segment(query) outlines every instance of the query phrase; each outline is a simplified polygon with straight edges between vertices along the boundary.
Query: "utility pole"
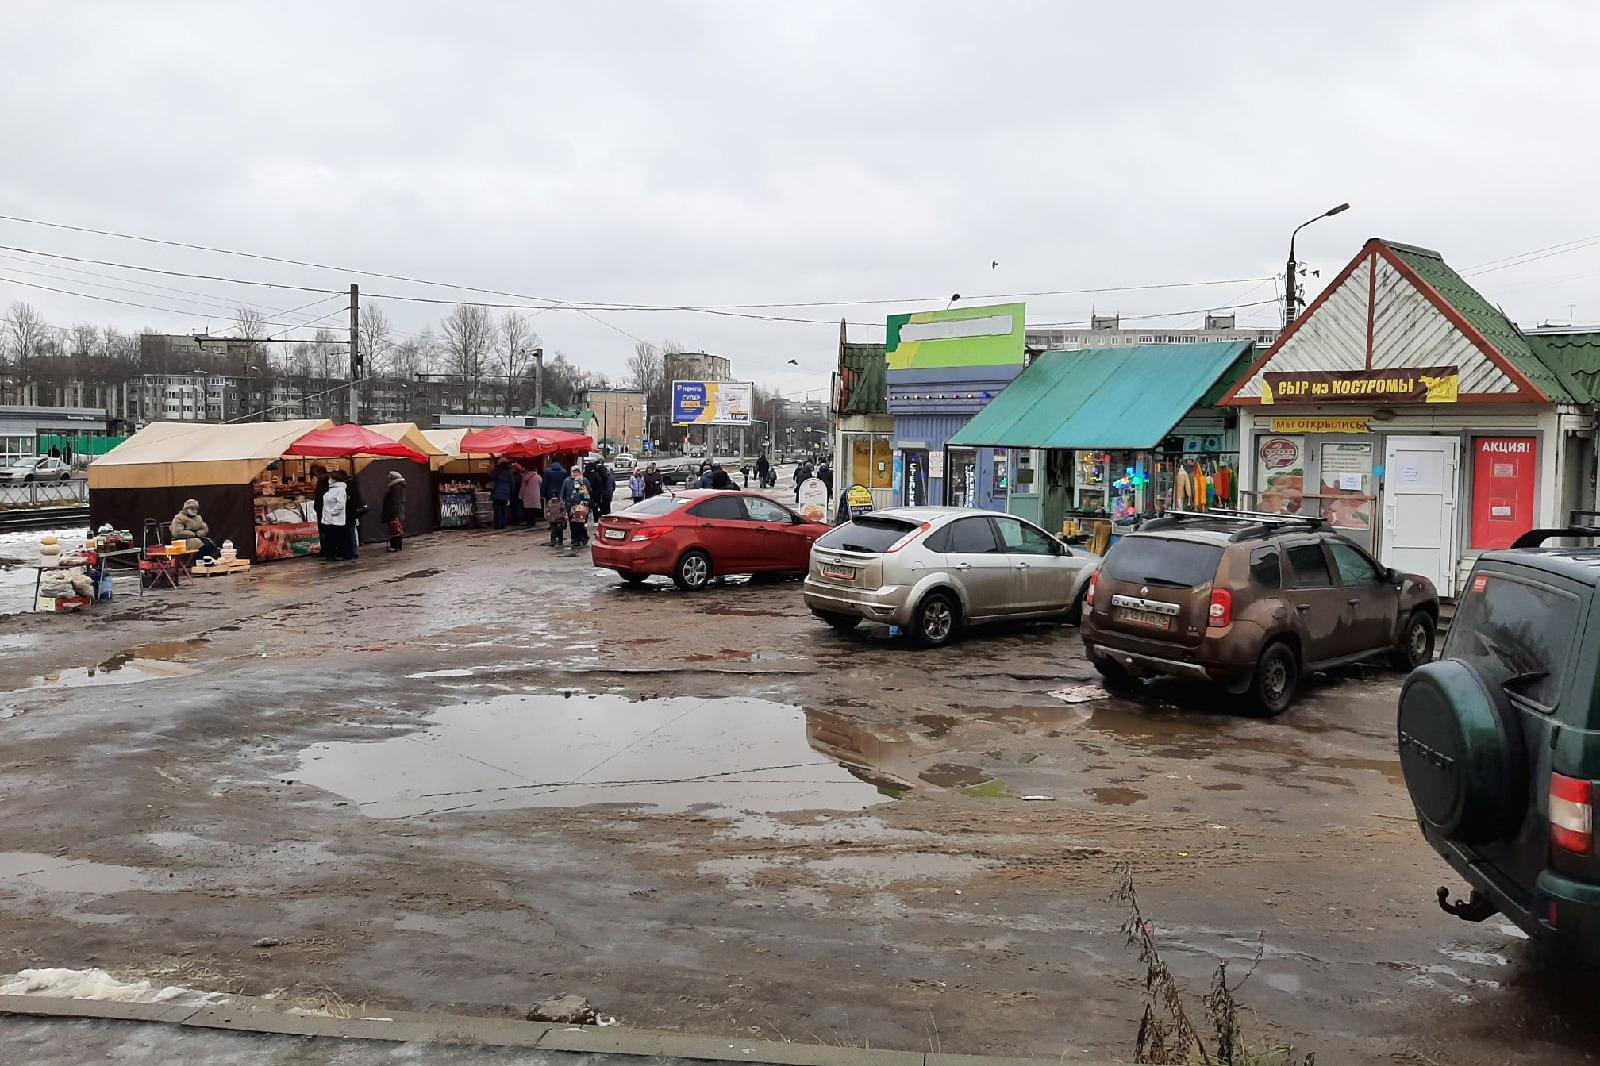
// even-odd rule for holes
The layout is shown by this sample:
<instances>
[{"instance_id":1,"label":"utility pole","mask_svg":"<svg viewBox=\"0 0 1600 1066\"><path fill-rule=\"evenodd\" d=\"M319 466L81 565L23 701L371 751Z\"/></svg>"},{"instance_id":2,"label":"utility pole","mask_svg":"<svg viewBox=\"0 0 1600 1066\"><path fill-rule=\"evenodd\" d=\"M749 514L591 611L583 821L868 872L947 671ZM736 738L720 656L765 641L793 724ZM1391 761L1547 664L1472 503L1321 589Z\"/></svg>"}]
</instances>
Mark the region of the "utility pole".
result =
<instances>
[{"instance_id":1,"label":"utility pole","mask_svg":"<svg viewBox=\"0 0 1600 1066\"><path fill-rule=\"evenodd\" d=\"M535 373L534 414L537 419L543 407L543 390L542 383L544 350L541 346L533 350L532 356L535 362Z\"/></svg>"},{"instance_id":2,"label":"utility pole","mask_svg":"<svg viewBox=\"0 0 1600 1066\"><path fill-rule=\"evenodd\" d=\"M359 346L359 286L353 283L350 287L349 353L350 380L348 394L348 421L353 424L358 424L360 415L357 383L362 377L362 358Z\"/></svg>"},{"instance_id":3,"label":"utility pole","mask_svg":"<svg viewBox=\"0 0 1600 1066\"><path fill-rule=\"evenodd\" d=\"M1307 221L1298 226L1292 231L1286 270L1284 324L1285 330L1297 316L1299 302L1297 276L1297 265L1295 251L1295 238L1300 230L1321 219L1333 216L1349 209L1349 203L1342 203Z\"/></svg>"}]
</instances>

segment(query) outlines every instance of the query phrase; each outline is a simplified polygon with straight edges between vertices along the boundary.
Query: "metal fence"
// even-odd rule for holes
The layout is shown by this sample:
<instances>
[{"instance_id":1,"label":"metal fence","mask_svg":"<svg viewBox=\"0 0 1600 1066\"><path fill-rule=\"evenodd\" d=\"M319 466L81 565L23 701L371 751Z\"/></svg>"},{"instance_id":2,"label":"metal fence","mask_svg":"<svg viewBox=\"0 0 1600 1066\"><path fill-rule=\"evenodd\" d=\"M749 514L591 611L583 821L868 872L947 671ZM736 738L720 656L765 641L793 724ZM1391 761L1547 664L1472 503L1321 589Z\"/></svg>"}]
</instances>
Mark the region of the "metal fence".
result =
<instances>
[{"instance_id":1,"label":"metal fence","mask_svg":"<svg viewBox=\"0 0 1600 1066\"><path fill-rule=\"evenodd\" d=\"M0 510L83 505L88 503L87 481L79 477L65 481L50 482L0 484Z\"/></svg>"}]
</instances>

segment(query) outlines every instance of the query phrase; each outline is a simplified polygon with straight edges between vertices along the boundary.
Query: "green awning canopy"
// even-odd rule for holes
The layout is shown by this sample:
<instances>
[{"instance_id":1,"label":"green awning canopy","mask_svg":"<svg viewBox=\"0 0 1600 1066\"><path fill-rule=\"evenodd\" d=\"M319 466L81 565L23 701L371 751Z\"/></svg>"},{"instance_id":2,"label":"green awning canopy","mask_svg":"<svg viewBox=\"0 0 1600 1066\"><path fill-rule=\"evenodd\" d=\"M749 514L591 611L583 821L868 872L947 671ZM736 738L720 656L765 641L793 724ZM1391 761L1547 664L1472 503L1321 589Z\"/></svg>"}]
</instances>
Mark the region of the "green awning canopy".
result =
<instances>
[{"instance_id":1,"label":"green awning canopy","mask_svg":"<svg viewBox=\"0 0 1600 1066\"><path fill-rule=\"evenodd\" d=\"M1148 449L1154 447L1234 367L1251 346L1249 341L1178 344L1158 344L1042 353L990 403L949 441L948 445L1054 449Z\"/></svg>"}]
</instances>

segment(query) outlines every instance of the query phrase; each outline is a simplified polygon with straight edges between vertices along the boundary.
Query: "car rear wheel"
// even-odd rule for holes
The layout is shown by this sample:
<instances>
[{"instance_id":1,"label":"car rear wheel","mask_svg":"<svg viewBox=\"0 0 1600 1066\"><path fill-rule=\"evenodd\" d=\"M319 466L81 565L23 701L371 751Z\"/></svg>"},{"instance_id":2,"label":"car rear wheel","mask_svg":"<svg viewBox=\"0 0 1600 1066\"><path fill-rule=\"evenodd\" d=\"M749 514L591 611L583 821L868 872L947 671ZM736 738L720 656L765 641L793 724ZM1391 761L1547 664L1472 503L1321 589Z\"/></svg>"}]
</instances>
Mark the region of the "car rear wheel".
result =
<instances>
[{"instance_id":1,"label":"car rear wheel","mask_svg":"<svg viewBox=\"0 0 1600 1066\"><path fill-rule=\"evenodd\" d=\"M947 592L933 592L924 597L913 614L911 634L916 642L928 647L938 647L947 644L955 632L958 616L958 609L955 601Z\"/></svg>"},{"instance_id":2,"label":"car rear wheel","mask_svg":"<svg viewBox=\"0 0 1600 1066\"><path fill-rule=\"evenodd\" d=\"M711 580L713 575L710 557L705 552L698 550L691 550L682 557L676 567L673 576L674 581L681 590L696 590L704 588Z\"/></svg>"},{"instance_id":3,"label":"car rear wheel","mask_svg":"<svg viewBox=\"0 0 1600 1066\"><path fill-rule=\"evenodd\" d=\"M1418 609L1411 614L1401 631L1401 639L1391 656L1391 663L1396 670L1408 673L1420 666L1432 661L1435 638L1435 624L1428 612Z\"/></svg>"},{"instance_id":4,"label":"car rear wheel","mask_svg":"<svg viewBox=\"0 0 1600 1066\"><path fill-rule=\"evenodd\" d=\"M831 612L818 611L814 612L818 618L834 629L844 631L856 628L862 620L859 616L850 615Z\"/></svg>"},{"instance_id":5,"label":"car rear wheel","mask_svg":"<svg viewBox=\"0 0 1600 1066\"><path fill-rule=\"evenodd\" d=\"M1297 657L1290 646L1280 641L1269 645L1263 652L1257 664L1249 691L1250 702L1249 709L1253 715L1265 717L1276 716L1286 710L1292 702L1298 681L1299 665Z\"/></svg>"},{"instance_id":6,"label":"car rear wheel","mask_svg":"<svg viewBox=\"0 0 1600 1066\"><path fill-rule=\"evenodd\" d=\"M1117 694L1125 694L1136 690L1140 683L1136 677L1115 661L1108 659L1095 659L1092 663L1102 678L1102 685L1107 691Z\"/></svg>"}]
</instances>

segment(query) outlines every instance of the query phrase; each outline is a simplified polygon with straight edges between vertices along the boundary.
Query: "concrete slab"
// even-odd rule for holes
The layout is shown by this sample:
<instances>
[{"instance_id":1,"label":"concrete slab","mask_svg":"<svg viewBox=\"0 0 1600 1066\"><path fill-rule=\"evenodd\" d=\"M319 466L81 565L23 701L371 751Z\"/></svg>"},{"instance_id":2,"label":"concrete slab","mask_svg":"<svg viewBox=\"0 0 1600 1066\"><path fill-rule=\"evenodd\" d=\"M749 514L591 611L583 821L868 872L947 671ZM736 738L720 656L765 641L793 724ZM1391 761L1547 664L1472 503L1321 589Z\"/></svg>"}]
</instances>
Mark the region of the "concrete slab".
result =
<instances>
[{"instance_id":1,"label":"concrete slab","mask_svg":"<svg viewBox=\"0 0 1600 1066\"><path fill-rule=\"evenodd\" d=\"M120 1002L26 995L0 996L0 1015L10 1014L32 1016L113 1020L141 1021L177 1024L203 1007L193 1004Z\"/></svg>"}]
</instances>

